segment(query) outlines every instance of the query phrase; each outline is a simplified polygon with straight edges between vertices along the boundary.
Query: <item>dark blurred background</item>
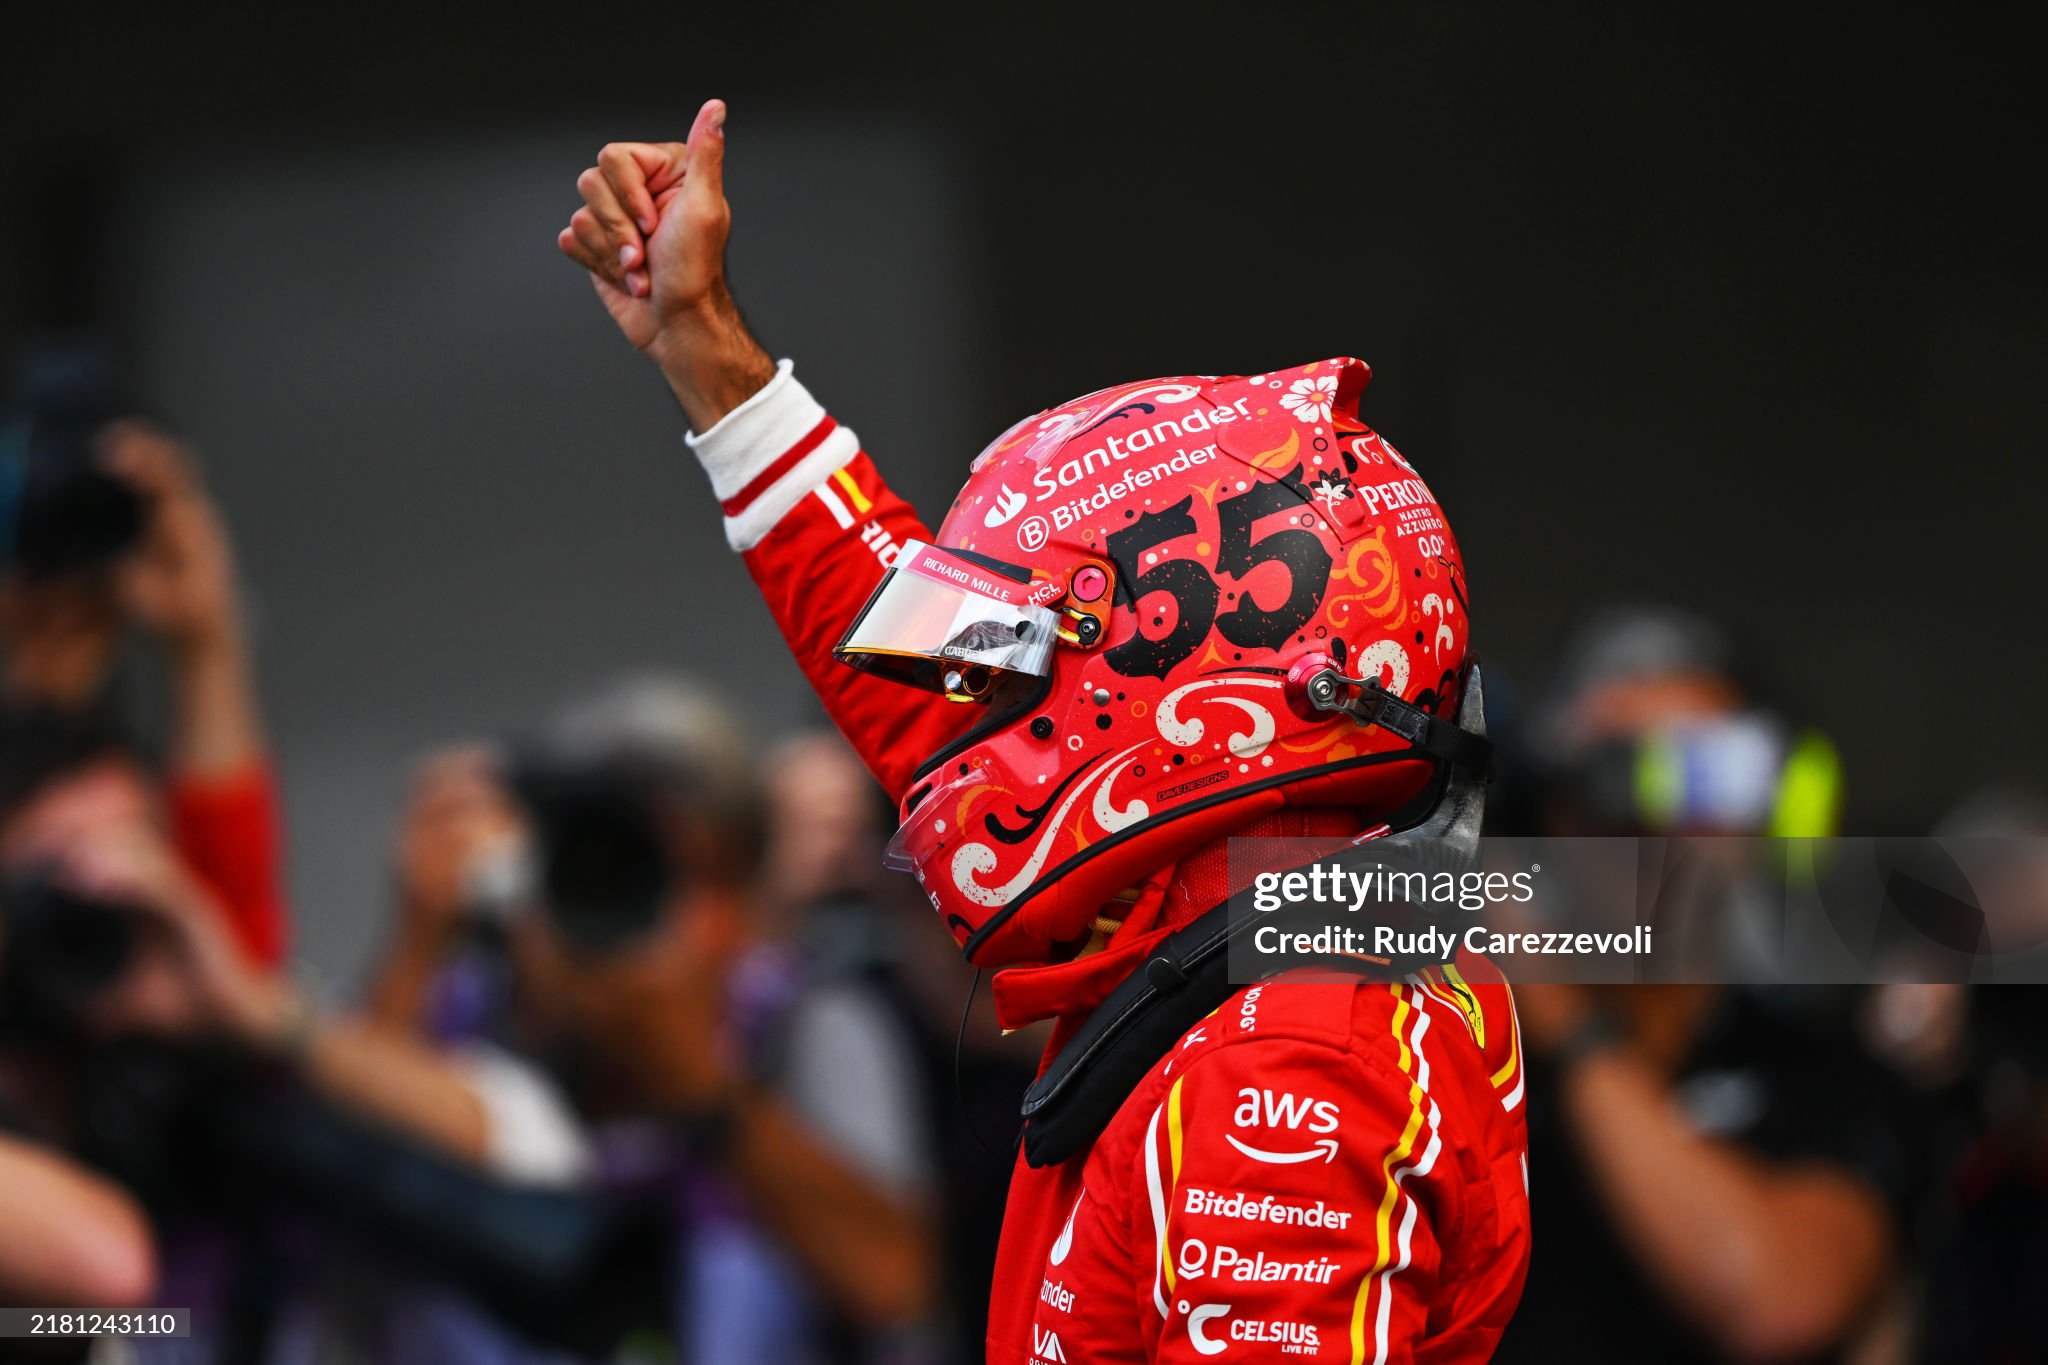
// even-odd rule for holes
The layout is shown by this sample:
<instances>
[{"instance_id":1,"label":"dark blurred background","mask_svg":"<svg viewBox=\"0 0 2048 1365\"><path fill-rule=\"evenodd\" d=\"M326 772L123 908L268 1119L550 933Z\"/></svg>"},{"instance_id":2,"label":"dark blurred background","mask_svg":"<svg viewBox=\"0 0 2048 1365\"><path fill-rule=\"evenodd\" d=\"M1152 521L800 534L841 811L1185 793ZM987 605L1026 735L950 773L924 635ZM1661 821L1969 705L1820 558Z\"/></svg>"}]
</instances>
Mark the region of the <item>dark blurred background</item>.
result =
<instances>
[{"instance_id":1,"label":"dark blurred background","mask_svg":"<svg viewBox=\"0 0 2048 1365\"><path fill-rule=\"evenodd\" d=\"M1942 717L2027 694L2045 659L2018 596L2047 478L2031 439L2044 345L2031 43L1998 18L1714 6L1172 11L981 14L673 6L528 20L518 11L284 14L271 8L39 7L9 19L16 59L0 93L0 342L66 326L107 336L138 393L204 452L254 584L265 690L287 772L302 945L330 969L351 964L402 759L449 730L518 714L625 663L712 664L771 726L806 703L677 443L682 424L553 248L580 166L610 137L679 137L705 94L732 102L735 279L756 326L934 516L976 449L1017 415L1108 382L1154 373L1251 371L1323 354L1357 353L1376 368L1366 416L1415 457L1451 510L1473 573L1483 649L1512 675L1539 671L1565 622L1596 602L1659 599L1708 609L1746 631L1794 709L1828 727L1845 753L1850 830L1918 831L1969 785L2048 754L2048 715L2003 706L1992 753Z\"/></svg>"}]
</instances>

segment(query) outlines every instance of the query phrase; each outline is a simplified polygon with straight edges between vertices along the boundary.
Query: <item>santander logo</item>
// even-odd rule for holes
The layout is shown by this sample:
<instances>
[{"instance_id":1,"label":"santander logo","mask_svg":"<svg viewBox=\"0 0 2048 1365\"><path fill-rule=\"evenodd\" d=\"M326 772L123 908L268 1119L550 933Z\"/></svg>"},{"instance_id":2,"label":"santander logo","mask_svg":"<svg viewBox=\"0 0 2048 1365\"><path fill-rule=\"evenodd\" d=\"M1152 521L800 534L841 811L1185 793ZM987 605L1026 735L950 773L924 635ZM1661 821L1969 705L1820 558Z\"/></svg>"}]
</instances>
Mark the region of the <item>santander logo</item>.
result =
<instances>
[{"instance_id":1,"label":"santander logo","mask_svg":"<svg viewBox=\"0 0 2048 1365\"><path fill-rule=\"evenodd\" d=\"M1050 1252L1049 1261L1052 1266L1058 1266L1062 1264L1071 1250L1074 1233L1074 1225L1081 1201L1078 1197L1074 1207Z\"/></svg>"},{"instance_id":2,"label":"santander logo","mask_svg":"<svg viewBox=\"0 0 2048 1365\"><path fill-rule=\"evenodd\" d=\"M1007 484L1003 484L991 508L984 518L984 526L992 530L1003 526L1015 517L1023 508L1028 500L1026 493L1011 490Z\"/></svg>"}]
</instances>

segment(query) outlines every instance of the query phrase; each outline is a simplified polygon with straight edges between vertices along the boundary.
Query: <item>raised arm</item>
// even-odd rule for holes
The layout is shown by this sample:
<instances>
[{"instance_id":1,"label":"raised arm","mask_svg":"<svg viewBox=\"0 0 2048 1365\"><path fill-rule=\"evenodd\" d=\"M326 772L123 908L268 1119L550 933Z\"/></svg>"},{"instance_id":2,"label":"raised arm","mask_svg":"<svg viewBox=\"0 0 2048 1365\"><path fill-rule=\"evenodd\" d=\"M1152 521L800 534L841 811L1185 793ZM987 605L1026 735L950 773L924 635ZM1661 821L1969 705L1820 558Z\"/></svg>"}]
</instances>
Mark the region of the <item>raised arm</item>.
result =
<instances>
[{"instance_id":1,"label":"raised arm","mask_svg":"<svg viewBox=\"0 0 2048 1365\"><path fill-rule=\"evenodd\" d=\"M787 360L778 366L751 334L728 288L724 265L731 213L723 191L725 105L713 99L700 110L687 143L610 143L577 181L584 201L558 239L562 251L590 271L599 296L627 339L660 368L693 430L688 443L706 469L723 512L728 540L744 558L793 652L836 723L892 796L902 794L914 764L966 727L972 717L957 708L930 708L919 693L836 664L830 653L905 541L930 537L914 510L887 487L852 431L841 425L798 383Z\"/></svg>"},{"instance_id":2,"label":"raised arm","mask_svg":"<svg viewBox=\"0 0 2048 1365\"><path fill-rule=\"evenodd\" d=\"M169 760L170 812L182 852L216 895L245 950L264 963L276 964L286 953L290 930L281 884L281 835L275 783L259 707L228 529L189 452L162 432L141 423L121 422L103 437L108 465L150 501L148 532L121 572L121 590L129 616L162 643L172 677L175 708Z\"/></svg>"}]
</instances>

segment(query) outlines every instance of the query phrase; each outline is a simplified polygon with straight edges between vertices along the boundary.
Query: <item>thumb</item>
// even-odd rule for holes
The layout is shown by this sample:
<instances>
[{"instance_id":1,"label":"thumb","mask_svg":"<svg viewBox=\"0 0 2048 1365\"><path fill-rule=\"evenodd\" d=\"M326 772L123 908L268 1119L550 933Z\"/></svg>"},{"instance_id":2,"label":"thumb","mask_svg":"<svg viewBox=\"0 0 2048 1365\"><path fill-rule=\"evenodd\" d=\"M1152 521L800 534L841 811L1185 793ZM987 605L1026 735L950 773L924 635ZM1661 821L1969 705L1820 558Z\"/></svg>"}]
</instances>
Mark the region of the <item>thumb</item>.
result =
<instances>
[{"instance_id":1,"label":"thumb","mask_svg":"<svg viewBox=\"0 0 2048 1365\"><path fill-rule=\"evenodd\" d=\"M707 102L699 112L688 141L688 167L683 186L684 194L701 210L715 207L723 201L722 171L725 148L724 124L727 110L723 101L714 99Z\"/></svg>"}]
</instances>

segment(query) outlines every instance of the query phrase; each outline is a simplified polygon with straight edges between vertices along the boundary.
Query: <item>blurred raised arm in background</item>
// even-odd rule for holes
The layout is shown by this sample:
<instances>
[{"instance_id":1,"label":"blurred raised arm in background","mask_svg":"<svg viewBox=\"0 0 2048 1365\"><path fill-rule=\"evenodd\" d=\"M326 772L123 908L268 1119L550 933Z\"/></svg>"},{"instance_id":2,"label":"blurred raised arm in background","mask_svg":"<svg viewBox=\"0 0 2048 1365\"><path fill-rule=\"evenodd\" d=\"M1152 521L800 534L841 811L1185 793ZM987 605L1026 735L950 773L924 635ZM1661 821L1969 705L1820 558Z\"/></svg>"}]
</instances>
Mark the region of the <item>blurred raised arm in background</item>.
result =
<instances>
[{"instance_id":1,"label":"blurred raised arm in background","mask_svg":"<svg viewBox=\"0 0 2048 1365\"><path fill-rule=\"evenodd\" d=\"M164 799L177 841L198 874L212 888L240 944L259 961L278 962L288 949L288 918L280 886L281 851L276 786L259 711L245 623L228 529L187 451L161 431L136 420L110 420L95 402L62 392L35 398L6 423L0 477L13 492L0 509L0 643L5 643L5 703L12 708L73 712L111 705L110 689L124 635L137 628L161 650L173 693Z\"/></svg>"},{"instance_id":2,"label":"blurred raised arm in background","mask_svg":"<svg viewBox=\"0 0 2048 1365\"><path fill-rule=\"evenodd\" d=\"M497 864L492 857L526 838L523 817L498 775L493 756L480 746L450 748L429 758L413 777L394 847L394 915L366 992L369 1017L384 1028L427 1036L442 1032L433 1009L470 940L471 916L490 889L476 883L480 872Z\"/></svg>"}]
</instances>

